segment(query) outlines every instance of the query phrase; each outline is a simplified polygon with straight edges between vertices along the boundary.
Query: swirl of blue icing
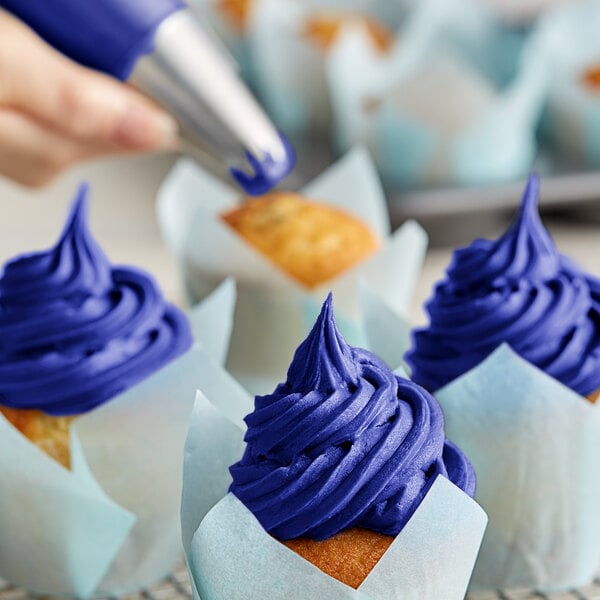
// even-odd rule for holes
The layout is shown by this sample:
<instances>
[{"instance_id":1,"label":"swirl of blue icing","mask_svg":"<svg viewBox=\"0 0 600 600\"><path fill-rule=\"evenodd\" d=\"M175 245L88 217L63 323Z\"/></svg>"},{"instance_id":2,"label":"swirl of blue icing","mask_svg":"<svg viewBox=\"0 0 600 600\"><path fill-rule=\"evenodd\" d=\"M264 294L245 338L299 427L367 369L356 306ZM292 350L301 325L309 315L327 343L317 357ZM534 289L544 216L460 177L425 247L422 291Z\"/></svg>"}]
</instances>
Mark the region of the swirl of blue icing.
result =
<instances>
[{"instance_id":1,"label":"swirl of blue icing","mask_svg":"<svg viewBox=\"0 0 600 600\"><path fill-rule=\"evenodd\" d=\"M339 332L334 321L330 294L308 338L298 348L288 371L286 382L278 385L273 394L255 397L255 411L247 417L246 450L241 460L230 468L233 480L230 490L249 508L268 532L282 540L303 537L322 540L350 527L360 527L395 536L410 518L439 474L445 476L470 495L475 495L475 477L472 467L460 450L445 440L442 413L436 401L427 391L410 381L394 375L380 359L366 350L350 347Z\"/></svg>"},{"instance_id":2,"label":"swirl of blue icing","mask_svg":"<svg viewBox=\"0 0 600 600\"><path fill-rule=\"evenodd\" d=\"M508 343L515 352L578 393L586 395L600 388L600 282L582 271L567 258L559 254L538 213L539 179L532 175L526 188L519 213L509 229L496 241L478 239L469 246L455 251L445 278L435 287L434 296L425 304L430 320L430 326L414 331L413 345L406 358L412 369L412 378L427 389L437 390L480 363L503 343Z\"/></svg>"},{"instance_id":3,"label":"swirl of blue icing","mask_svg":"<svg viewBox=\"0 0 600 600\"><path fill-rule=\"evenodd\" d=\"M165 301L155 281L144 271L125 266L113 267L90 233L87 224L87 186L81 186L62 235L54 247L46 251L20 256L5 264L0 283L0 403L11 408L40 410L51 415L68 415L86 412L109 400L137 383L188 349L192 342L191 331L186 317L180 310Z\"/></svg>"}]
</instances>

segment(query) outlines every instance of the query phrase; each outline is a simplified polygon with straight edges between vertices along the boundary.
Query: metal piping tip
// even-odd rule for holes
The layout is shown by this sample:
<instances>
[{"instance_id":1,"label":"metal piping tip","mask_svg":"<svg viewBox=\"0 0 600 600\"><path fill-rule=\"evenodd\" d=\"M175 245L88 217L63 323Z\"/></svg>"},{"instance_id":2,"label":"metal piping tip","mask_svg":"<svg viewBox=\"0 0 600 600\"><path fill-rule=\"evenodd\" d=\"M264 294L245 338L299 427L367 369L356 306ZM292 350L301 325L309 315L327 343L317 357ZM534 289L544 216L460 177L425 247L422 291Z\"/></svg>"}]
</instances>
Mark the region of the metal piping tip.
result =
<instances>
[{"instance_id":1,"label":"metal piping tip","mask_svg":"<svg viewBox=\"0 0 600 600\"><path fill-rule=\"evenodd\" d=\"M295 152L291 144L283 134L279 134L284 151L283 159L272 158L271 154L266 153L261 161L250 152L246 151L246 158L252 170L251 174L236 168L231 167L230 172L233 177L247 194L253 196L257 196L265 193L269 191L289 174L295 165L296 159Z\"/></svg>"}]
</instances>

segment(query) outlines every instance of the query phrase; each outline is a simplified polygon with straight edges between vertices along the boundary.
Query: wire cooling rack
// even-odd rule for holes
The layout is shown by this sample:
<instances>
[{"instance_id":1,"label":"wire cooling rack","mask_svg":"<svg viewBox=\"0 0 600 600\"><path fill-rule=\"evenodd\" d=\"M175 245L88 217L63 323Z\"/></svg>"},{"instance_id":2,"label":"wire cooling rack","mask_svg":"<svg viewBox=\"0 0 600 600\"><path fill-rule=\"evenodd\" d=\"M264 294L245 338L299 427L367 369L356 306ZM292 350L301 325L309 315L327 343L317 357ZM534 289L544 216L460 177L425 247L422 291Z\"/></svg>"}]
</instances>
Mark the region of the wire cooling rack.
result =
<instances>
[{"instance_id":1,"label":"wire cooling rack","mask_svg":"<svg viewBox=\"0 0 600 600\"><path fill-rule=\"evenodd\" d=\"M493 591L474 593L469 594L466 600L600 600L600 578L590 585L580 588L558 593L545 594L540 592L525 590ZM155 586L139 593L122 596L119 600L191 600L193 595L185 566L181 566L171 575ZM22 589L8 584L0 580L0 600L41 600L41 597L34 596ZM44 600L50 600L50 596L44 596ZM106 600L117 600L116 598L109 598Z\"/></svg>"}]
</instances>

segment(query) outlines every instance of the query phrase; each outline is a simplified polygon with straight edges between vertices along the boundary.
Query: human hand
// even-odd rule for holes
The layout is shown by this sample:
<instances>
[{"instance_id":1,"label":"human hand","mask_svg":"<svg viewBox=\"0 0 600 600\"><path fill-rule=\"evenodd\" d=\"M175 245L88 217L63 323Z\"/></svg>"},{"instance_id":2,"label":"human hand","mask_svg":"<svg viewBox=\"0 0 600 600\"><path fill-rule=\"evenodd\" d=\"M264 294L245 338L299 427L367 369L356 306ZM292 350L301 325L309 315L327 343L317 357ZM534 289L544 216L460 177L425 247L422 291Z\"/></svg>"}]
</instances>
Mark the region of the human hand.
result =
<instances>
[{"instance_id":1,"label":"human hand","mask_svg":"<svg viewBox=\"0 0 600 600\"><path fill-rule=\"evenodd\" d=\"M107 76L78 65L53 49L22 23L0 8L0 173L20 183L31 186L42 186L70 165L82 160L103 155L124 152L138 152L174 148L177 143L177 125L174 119L130 87Z\"/></svg>"}]
</instances>

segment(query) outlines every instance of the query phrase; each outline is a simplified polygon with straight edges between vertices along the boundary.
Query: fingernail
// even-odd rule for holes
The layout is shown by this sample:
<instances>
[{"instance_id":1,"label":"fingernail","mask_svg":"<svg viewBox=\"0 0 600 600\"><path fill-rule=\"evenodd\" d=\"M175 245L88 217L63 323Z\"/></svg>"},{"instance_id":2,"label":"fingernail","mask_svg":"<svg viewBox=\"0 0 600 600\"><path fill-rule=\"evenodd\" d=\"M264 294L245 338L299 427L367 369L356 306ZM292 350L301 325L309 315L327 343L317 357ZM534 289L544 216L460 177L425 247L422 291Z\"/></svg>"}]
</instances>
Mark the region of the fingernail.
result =
<instances>
[{"instance_id":1,"label":"fingernail","mask_svg":"<svg viewBox=\"0 0 600 600\"><path fill-rule=\"evenodd\" d=\"M120 119L115 131L115 141L122 146L133 149L171 149L177 146L178 136L178 124L174 118L165 112L131 104Z\"/></svg>"}]
</instances>

